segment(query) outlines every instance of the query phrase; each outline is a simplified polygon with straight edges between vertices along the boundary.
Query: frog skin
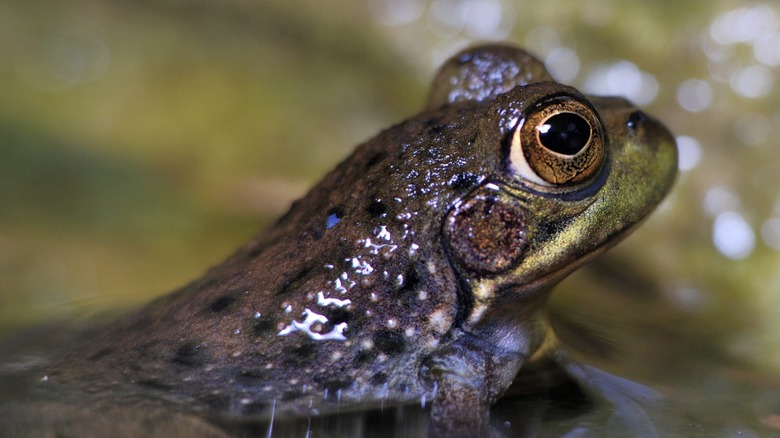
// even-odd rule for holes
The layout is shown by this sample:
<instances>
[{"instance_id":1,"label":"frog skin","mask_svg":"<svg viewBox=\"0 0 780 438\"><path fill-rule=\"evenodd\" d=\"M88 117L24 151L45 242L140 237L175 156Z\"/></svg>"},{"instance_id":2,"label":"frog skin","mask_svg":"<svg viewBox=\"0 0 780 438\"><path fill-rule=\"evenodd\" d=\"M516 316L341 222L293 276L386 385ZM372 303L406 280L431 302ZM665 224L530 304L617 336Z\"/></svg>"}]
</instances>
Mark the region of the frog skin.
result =
<instances>
[{"instance_id":1,"label":"frog skin","mask_svg":"<svg viewBox=\"0 0 780 438\"><path fill-rule=\"evenodd\" d=\"M394 403L429 403L432 424L439 431L479 431L488 421L490 406L503 394L525 362L554 351L554 338L544 309L551 289L563 277L625 236L655 208L672 186L677 167L675 142L667 129L624 99L612 97L585 97L574 88L554 82L542 63L517 47L490 45L465 50L446 62L435 77L427 106L421 114L394 126L361 145L275 223L226 260L189 285L151 303L47 372L48 385L78 381L94 394L121 386L126 393L148 394L225 417L262 419L271 415L312 416L353 405L366 406Z\"/></svg>"}]
</instances>

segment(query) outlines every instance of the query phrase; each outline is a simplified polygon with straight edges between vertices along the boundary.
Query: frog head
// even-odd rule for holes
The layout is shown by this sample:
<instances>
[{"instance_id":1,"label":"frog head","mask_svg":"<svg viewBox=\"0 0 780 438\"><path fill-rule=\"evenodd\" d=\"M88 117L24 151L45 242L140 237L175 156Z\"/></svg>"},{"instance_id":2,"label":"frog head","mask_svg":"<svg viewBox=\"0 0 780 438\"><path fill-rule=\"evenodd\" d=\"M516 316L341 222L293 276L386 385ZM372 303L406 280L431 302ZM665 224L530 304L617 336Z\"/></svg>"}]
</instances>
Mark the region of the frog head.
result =
<instances>
[{"instance_id":1,"label":"frog head","mask_svg":"<svg viewBox=\"0 0 780 438\"><path fill-rule=\"evenodd\" d=\"M474 49L454 57L441 69L434 84L429 106L434 108L464 100L494 101L482 123L474 150L483 162L487 174L480 184L454 202L442 224L442 239L461 280L460 318L466 330L482 334L503 347L530 354L545 337L543 310L551 287L575 269L617 243L653 211L673 185L677 167L677 153L674 139L665 127L620 97L587 97L574 88L552 81L543 64L522 50L498 46Z\"/></svg>"}]
</instances>

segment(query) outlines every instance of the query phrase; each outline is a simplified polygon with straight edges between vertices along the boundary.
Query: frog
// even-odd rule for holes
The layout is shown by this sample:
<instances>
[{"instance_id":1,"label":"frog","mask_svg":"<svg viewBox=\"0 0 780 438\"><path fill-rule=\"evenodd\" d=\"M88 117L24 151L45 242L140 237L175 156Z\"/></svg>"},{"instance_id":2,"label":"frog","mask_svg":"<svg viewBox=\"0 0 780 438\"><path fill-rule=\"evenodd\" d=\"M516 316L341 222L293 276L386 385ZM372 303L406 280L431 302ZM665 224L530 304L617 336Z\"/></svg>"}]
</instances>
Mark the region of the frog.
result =
<instances>
[{"instance_id":1,"label":"frog","mask_svg":"<svg viewBox=\"0 0 780 438\"><path fill-rule=\"evenodd\" d=\"M545 309L553 287L567 275L620 241L645 219L672 188L678 166L675 139L661 123L622 98L586 96L573 87L556 82L539 59L513 45L487 44L465 49L444 62L435 75L425 108L418 114L387 129L360 145L274 223L200 278L138 310L74 348L66 358L46 370L41 386L71 385L91 394L117 392L169 402L219 418L310 417L359 406L419 403L427 409L432 430L437 434L472 435L488 429L491 408L525 366L561 351Z\"/></svg>"}]
</instances>

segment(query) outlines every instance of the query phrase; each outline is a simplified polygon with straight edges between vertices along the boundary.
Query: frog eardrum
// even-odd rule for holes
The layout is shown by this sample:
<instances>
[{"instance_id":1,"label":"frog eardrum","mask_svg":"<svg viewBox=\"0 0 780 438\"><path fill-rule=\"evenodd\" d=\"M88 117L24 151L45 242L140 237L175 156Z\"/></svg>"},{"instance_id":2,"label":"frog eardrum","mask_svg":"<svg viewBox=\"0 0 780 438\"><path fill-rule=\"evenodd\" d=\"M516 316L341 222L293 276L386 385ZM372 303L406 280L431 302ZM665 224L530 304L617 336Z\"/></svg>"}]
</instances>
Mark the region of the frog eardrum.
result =
<instances>
[{"instance_id":1,"label":"frog eardrum","mask_svg":"<svg viewBox=\"0 0 780 438\"><path fill-rule=\"evenodd\" d=\"M572 96L561 95L550 98L531 106L517 124L512 134L509 159L513 170L524 179L548 187L553 187L579 183L587 180L597 173L603 160L604 152L604 129L601 121L591 105Z\"/></svg>"},{"instance_id":2,"label":"frog eardrum","mask_svg":"<svg viewBox=\"0 0 780 438\"><path fill-rule=\"evenodd\" d=\"M526 222L524 209L493 189L497 185L488 183L485 187L478 188L473 195L453 208L446 218L444 229L445 240L448 245L450 253L460 265L474 272L485 274L494 274L505 270L514 264L522 254L526 246Z\"/></svg>"}]
</instances>

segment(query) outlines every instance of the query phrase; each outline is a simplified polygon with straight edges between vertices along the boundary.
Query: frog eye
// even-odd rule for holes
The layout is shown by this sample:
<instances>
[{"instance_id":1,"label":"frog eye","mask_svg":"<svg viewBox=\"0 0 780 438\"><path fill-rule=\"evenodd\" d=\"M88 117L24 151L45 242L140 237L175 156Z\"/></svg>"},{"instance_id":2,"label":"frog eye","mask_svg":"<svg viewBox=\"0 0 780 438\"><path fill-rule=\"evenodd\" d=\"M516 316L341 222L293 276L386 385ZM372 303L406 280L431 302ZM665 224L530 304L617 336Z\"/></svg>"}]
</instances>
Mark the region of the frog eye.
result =
<instances>
[{"instance_id":1,"label":"frog eye","mask_svg":"<svg viewBox=\"0 0 780 438\"><path fill-rule=\"evenodd\" d=\"M517 175L527 180L545 186L558 186L581 182L593 176L599 170L604 154L604 141L602 124L593 108L582 102L569 98L559 98L543 102L532 108L526 117L519 122L512 136L509 157L511 170Z\"/></svg>"}]
</instances>

